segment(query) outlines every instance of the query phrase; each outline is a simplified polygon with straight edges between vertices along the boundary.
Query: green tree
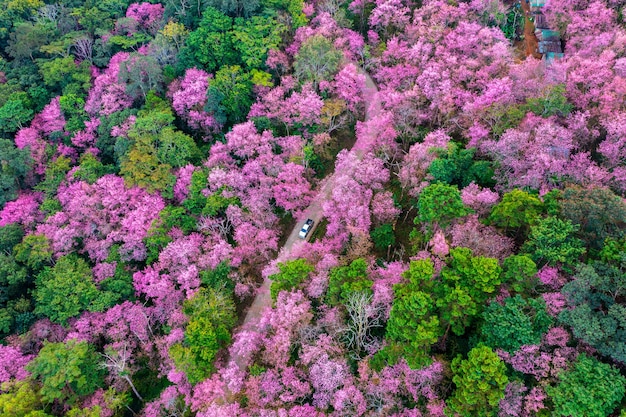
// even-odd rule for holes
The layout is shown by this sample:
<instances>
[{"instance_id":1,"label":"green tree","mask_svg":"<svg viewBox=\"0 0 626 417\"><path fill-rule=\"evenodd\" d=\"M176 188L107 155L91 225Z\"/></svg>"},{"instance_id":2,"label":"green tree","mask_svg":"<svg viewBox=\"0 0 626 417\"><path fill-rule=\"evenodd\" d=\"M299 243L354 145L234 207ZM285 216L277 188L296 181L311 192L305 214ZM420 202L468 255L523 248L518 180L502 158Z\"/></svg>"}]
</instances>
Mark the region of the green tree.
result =
<instances>
[{"instance_id":1,"label":"green tree","mask_svg":"<svg viewBox=\"0 0 626 417\"><path fill-rule=\"evenodd\" d=\"M87 152L82 155L80 159L80 164L77 170L73 174L74 178L85 181L90 184L94 184L98 179L105 175L115 173L115 167L109 165L105 165L91 153Z\"/></svg>"},{"instance_id":2,"label":"green tree","mask_svg":"<svg viewBox=\"0 0 626 417\"><path fill-rule=\"evenodd\" d=\"M150 92L158 92L162 91L164 78L161 66L154 57L137 53L132 55L130 59L123 61L120 65L118 76L118 82L126 86L126 92L132 97L141 97L145 100Z\"/></svg>"},{"instance_id":3,"label":"green tree","mask_svg":"<svg viewBox=\"0 0 626 417\"><path fill-rule=\"evenodd\" d=\"M273 17L254 16L248 19L236 18L232 33L235 41L235 48L239 51L242 62L248 70L265 68L265 63L269 49L277 49L282 39L281 37L288 29L285 25L280 23Z\"/></svg>"},{"instance_id":4,"label":"green tree","mask_svg":"<svg viewBox=\"0 0 626 417\"><path fill-rule=\"evenodd\" d=\"M363 258L353 260L349 266L345 266L333 268L330 272L328 288L326 298L326 302L331 305L336 305L344 301L352 291L362 291L371 292L371 287L374 283L368 278L367 263Z\"/></svg>"},{"instance_id":5,"label":"green tree","mask_svg":"<svg viewBox=\"0 0 626 417\"><path fill-rule=\"evenodd\" d=\"M583 241L575 237L576 232L580 229L578 225L574 225L568 220L563 220L553 216L539 220L531 227L529 237L523 247L523 251L529 254L532 259L538 264L548 264L552 266L561 265L565 271L571 271L573 267L586 252Z\"/></svg>"},{"instance_id":6,"label":"green tree","mask_svg":"<svg viewBox=\"0 0 626 417\"><path fill-rule=\"evenodd\" d=\"M563 310L559 315L559 320L570 327L574 336L598 350L598 352L622 363L626 363L626 308L621 301L626 293L626 270L624 263L618 266L603 262L595 262L591 264L579 264L573 280L567 283L562 289L562 293L565 297L570 308Z\"/></svg>"},{"instance_id":7,"label":"green tree","mask_svg":"<svg viewBox=\"0 0 626 417\"><path fill-rule=\"evenodd\" d=\"M282 262L278 263L279 272L268 277L272 282L270 288L271 298L275 301L280 291L289 291L304 282L308 278L310 273L314 271L314 266L310 265L305 259L296 259L294 260L290 260L283 263Z\"/></svg>"},{"instance_id":8,"label":"green tree","mask_svg":"<svg viewBox=\"0 0 626 417\"><path fill-rule=\"evenodd\" d=\"M448 401L448 407L445 413L451 416L474 417L489 417L497 415L499 401L504 397L505 388L508 382L505 365L495 352L485 346L477 346L468 353L468 357L465 361L459 356L452 361L451 367L454 375L452 379L455 385L456 389Z\"/></svg>"},{"instance_id":9,"label":"green tree","mask_svg":"<svg viewBox=\"0 0 626 417\"><path fill-rule=\"evenodd\" d=\"M41 386L40 392L42 400L46 402L58 401L62 404L72 405L80 398L91 394L103 384L104 371L99 365L100 358L92 346L85 341L78 341L74 338L64 343L50 343L46 342L35 359L28 364L26 368L31 374L32 379L40 382Z\"/></svg>"},{"instance_id":10,"label":"green tree","mask_svg":"<svg viewBox=\"0 0 626 417\"><path fill-rule=\"evenodd\" d=\"M447 149L435 150L438 156L431 164L429 168L429 173L433 176L434 180L457 186L463 188L473 182L485 187L490 187L496 184L493 178L494 172L489 161L478 161L474 160L476 149L474 148L465 149L453 142L450 142Z\"/></svg>"},{"instance_id":11,"label":"green tree","mask_svg":"<svg viewBox=\"0 0 626 417\"><path fill-rule=\"evenodd\" d=\"M32 307L29 299L26 297L32 283L32 279L25 267L18 264L12 255L5 253L0 253L0 333L7 334L15 330L15 324L17 320L24 320L29 321L25 314L31 315Z\"/></svg>"},{"instance_id":12,"label":"green tree","mask_svg":"<svg viewBox=\"0 0 626 417\"><path fill-rule=\"evenodd\" d=\"M379 226L372 230L370 234L375 247L379 250L386 250L389 246L393 246L395 243L395 236L392 224L384 224Z\"/></svg>"},{"instance_id":13,"label":"green tree","mask_svg":"<svg viewBox=\"0 0 626 417\"><path fill-rule=\"evenodd\" d=\"M526 295L535 289L537 282L536 273L537 275L537 267L534 261L527 255L511 255L503 260L502 265L502 270L501 279L502 283L506 283L508 287L512 292L524 295Z\"/></svg>"},{"instance_id":14,"label":"green tree","mask_svg":"<svg viewBox=\"0 0 626 417\"><path fill-rule=\"evenodd\" d=\"M408 284L399 284L394 287L394 299L387 324L386 337L397 344L410 367L414 369L420 369L429 359L428 354L432 345L443 335L443 330L439 320L436 305L431 293L433 285L432 278L434 271L432 261L428 260L411 261L409 270L404 273L403 277L408 280Z\"/></svg>"},{"instance_id":15,"label":"green tree","mask_svg":"<svg viewBox=\"0 0 626 417\"><path fill-rule=\"evenodd\" d=\"M34 113L27 102L27 98L23 93L19 95L11 95L15 97L9 99L5 104L0 107L0 133L11 134L23 127L32 118ZM7 145L0 144L4 149Z\"/></svg>"},{"instance_id":16,"label":"green tree","mask_svg":"<svg viewBox=\"0 0 626 417\"><path fill-rule=\"evenodd\" d=\"M481 340L487 345L493 348L500 348L511 353L517 351L522 345L539 344L542 336L552 324L552 318L547 314L545 302L541 298L535 299L524 299L518 295L504 300L504 304L493 302L487 306L482 315L484 322L481 328Z\"/></svg>"},{"instance_id":17,"label":"green tree","mask_svg":"<svg viewBox=\"0 0 626 417\"><path fill-rule=\"evenodd\" d=\"M13 58L18 61L29 59L34 62L36 58L42 57L40 50L41 47L49 43L50 39L56 35L56 27L51 24L35 24L27 22L21 22L16 25L11 33L8 44L5 50Z\"/></svg>"},{"instance_id":18,"label":"green tree","mask_svg":"<svg viewBox=\"0 0 626 417\"><path fill-rule=\"evenodd\" d=\"M563 191L560 205L562 217L569 220L574 224L579 226L577 235L584 240L592 248L598 250L602 247L603 240L611 236L617 236L621 233L626 222L626 202L607 188L591 187L593 188L569 187Z\"/></svg>"},{"instance_id":19,"label":"green tree","mask_svg":"<svg viewBox=\"0 0 626 417\"><path fill-rule=\"evenodd\" d=\"M565 85L561 84L553 86L545 91L540 97L530 98L527 101L527 105L529 110L538 115L544 117L550 117L556 115L564 117L568 115L573 110L573 105L567 101Z\"/></svg>"},{"instance_id":20,"label":"green tree","mask_svg":"<svg viewBox=\"0 0 626 417\"><path fill-rule=\"evenodd\" d=\"M244 121L253 102L253 86L250 73L245 72L237 65L233 66L223 66L215 75L215 79L210 82L209 90L207 94L208 98L205 110L218 114L222 112L229 123L234 124L238 122Z\"/></svg>"},{"instance_id":21,"label":"green tree","mask_svg":"<svg viewBox=\"0 0 626 417\"><path fill-rule=\"evenodd\" d=\"M335 48L330 40L321 35L315 35L304 41L295 57L294 66L295 75L302 82L312 82L316 89L320 81L329 80L337 72L343 56L341 52Z\"/></svg>"},{"instance_id":22,"label":"green tree","mask_svg":"<svg viewBox=\"0 0 626 417\"><path fill-rule=\"evenodd\" d=\"M36 303L35 313L43 315L58 323L65 324L69 318L76 316L85 310L100 311L107 306L100 304L105 300L101 298L104 294L97 289L93 281L89 265L82 259L73 254L59 258L53 267L47 267L37 275L34 296Z\"/></svg>"},{"instance_id":23,"label":"green tree","mask_svg":"<svg viewBox=\"0 0 626 417\"><path fill-rule=\"evenodd\" d=\"M21 242L24 236L24 231L21 226L15 223L11 223L5 226L0 226L0 253L12 253L13 247Z\"/></svg>"},{"instance_id":24,"label":"green tree","mask_svg":"<svg viewBox=\"0 0 626 417\"><path fill-rule=\"evenodd\" d=\"M537 197L521 190L516 189L504 194L502 201L493 208L489 218L491 223L506 230L514 229L524 231L537 220L543 209L543 204Z\"/></svg>"},{"instance_id":25,"label":"green tree","mask_svg":"<svg viewBox=\"0 0 626 417\"><path fill-rule=\"evenodd\" d=\"M501 269L496 258L478 257L473 256L472 251L467 248L458 247L450 250L450 261L440 272L440 282L434 288L434 293L436 297L436 304L440 311L439 316L440 320L448 326L455 334L460 335L464 334L466 328L481 311L486 301L497 289L501 282Z\"/></svg>"},{"instance_id":26,"label":"green tree","mask_svg":"<svg viewBox=\"0 0 626 417\"><path fill-rule=\"evenodd\" d=\"M204 0L203 3L206 7L212 7L218 9L223 13L235 17L240 16L249 17L260 7L260 0Z\"/></svg>"},{"instance_id":27,"label":"green tree","mask_svg":"<svg viewBox=\"0 0 626 417\"><path fill-rule=\"evenodd\" d=\"M84 93L90 88L91 74L88 60L77 65L74 56L70 55L50 60L43 60L38 62L41 74L45 85L51 90L59 94L62 92L74 93Z\"/></svg>"},{"instance_id":28,"label":"green tree","mask_svg":"<svg viewBox=\"0 0 626 417\"><path fill-rule=\"evenodd\" d=\"M170 349L170 354L177 368L185 372L190 382L195 384L211 375L215 369L213 362L219 349L226 347L230 343L231 337L230 332L237 320L235 305L231 298L218 291L211 289L200 289L196 295L183 303L183 311L189 318L186 328L183 342L173 345Z\"/></svg>"},{"instance_id":29,"label":"green tree","mask_svg":"<svg viewBox=\"0 0 626 417\"><path fill-rule=\"evenodd\" d=\"M239 57L235 47L232 31L233 22L232 18L212 7L207 7L203 12L199 27L188 35L185 45L181 51L181 64L185 67L201 66L208 72L213 73L221 67L225 65L235 65L239 63Z\"/></svg>"},{"instance_id":30,"label":"green tree","mask_svg":"<svg viewBox=\"0 0 626 417\"><path fill-rule=\"evenodd\" d=\"M4 416L19 417L48 417L50 416L42 411L43 406L39 392L33 386L29 380L23 380L19 381L13 380L14 381L5 382L1 385L0 404L0 415Z\"/></svg>"},{"instance_id":31,"label":"green tree","mask_svg":"<svg viewBox=\"0 0 626 417\"><path fill-rule=\"evenodd\" d=\"M559 384L554 387L550 386L546 387L546 392L551 399L554 405L553 415L567 417L605 417L611 414L621 402L625 394L626 380L617 369L608 364L603 363L582 353L577 359L572 369L559 373Z\"/></svg>"},{"instance_id":32,"label":"green tree","mask_svg":"<svg viewBox=\"0 0 626 417\"><path fill-rule=\"evenodd\" d=\"M20 243L14 247L14 251L15 259L23 264L24 264L34 271L38 271L52 260L52 249L48 240L44 235L33 234L31 235L25 236L21 243Z\"/></svg>"},{"instance_id":33,"label":"green tree","mask_svg":"<svg viewBox=\"0 0 626 417\"><path fill-rule=\"evenodd\" d=\"M440 183L434 183L425 188L420 194L418 202L418 215L415 220L415 225L419 222L426 223L431 227L435 224L444 227L448 225L453 219L467 215L471 210L464 205L461 199L460 193L458 187Z\"/></svg>"},{"instance_id":34,"label":"green tree","mask_svg":"<svg viewBox=\"0 0 626 417\"><path fill-rule=\"evenodd\" d=\"M32 162L28 149L19 149L15 147L11 140L0 139L0 210L6 202L17 198L17 193L30 169Z\"/></svg>"},{"instance_id":35,"label":"green tree","mask_svg":"<svg viewBox=\"0 0 626 417\"><path fill-rule=\"evenodd\" d=\"M46 168L44 180L39 183L35 188L38 191L45 193L46 197L51 198L56 196L58 188L65 179L66 175L72 167L72 162L68 157L60 156L53 161L51 161Z\"/></svg>"}]
</instances>

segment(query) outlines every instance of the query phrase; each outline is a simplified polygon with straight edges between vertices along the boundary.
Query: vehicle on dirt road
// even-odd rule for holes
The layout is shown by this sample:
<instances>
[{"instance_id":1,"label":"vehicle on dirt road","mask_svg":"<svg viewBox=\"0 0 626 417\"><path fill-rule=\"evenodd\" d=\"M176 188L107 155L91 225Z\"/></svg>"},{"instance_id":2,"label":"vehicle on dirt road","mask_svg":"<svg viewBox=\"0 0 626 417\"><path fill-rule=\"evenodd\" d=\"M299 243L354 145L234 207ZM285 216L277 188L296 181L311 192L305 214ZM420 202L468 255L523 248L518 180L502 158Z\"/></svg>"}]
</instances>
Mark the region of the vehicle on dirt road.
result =
<instances>
[{"instance_id":1,"label":"vehicle on dirt road","mask_svg":"<svg viewBox=\"0 0 626 417\"><path fill-rule=\"evenodd\" d=\"M303 225L303 226L299 232L298 236L302 239L306 239L313 226L314 222L312 219L307 219Z\"/></svg>"}]
</instances>

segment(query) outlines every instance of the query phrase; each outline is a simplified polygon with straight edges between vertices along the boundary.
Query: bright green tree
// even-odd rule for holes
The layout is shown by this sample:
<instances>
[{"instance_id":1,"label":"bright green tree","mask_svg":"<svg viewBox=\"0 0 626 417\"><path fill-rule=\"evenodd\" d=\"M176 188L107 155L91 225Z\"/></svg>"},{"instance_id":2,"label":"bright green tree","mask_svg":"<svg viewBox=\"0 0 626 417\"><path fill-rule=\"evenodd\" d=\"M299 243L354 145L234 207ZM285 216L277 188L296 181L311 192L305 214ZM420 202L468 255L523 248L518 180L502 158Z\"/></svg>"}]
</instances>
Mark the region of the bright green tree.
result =
<instances>
[{"instance_id":1,"label":"bright green tree","mask_svg":"<svg viewBox=\"0 0 626 417\"><path fill-rule=\"evenodd\" d=\"M20 97L15 97L8 100L5 104L0 107L0 133L11 134L23 127L32 117L34 113L29 107L26 97L20 94Z\"/></svg>"},{"instance_id":2,"label":"bright green tree","mask_svg":"<svg viewBox=\"0 0 626 417\"><path fill-rule=\"evenodd\" d=\"M84 341L78 341L74 338L64 343L51 343L45 342L37 357L27 365L27 369L31 374L31 378L41 384L40 394L43 401L47 402L58 401L64 404L72 405L80 398L92 393L103 384L104 371L99 365L100 357L91 345Z\"/></svg>"},{"instance_id":3,"label":"bright green tree","mask_svg":"<svg viewBox=\"0 0 626 417\"><path fill-rule=\"evenodd\" d=\"M498 263L497 259L478 256L473 256L472 251L467 248L458 247L450 250L450 261L440 272L440 281L433 289L436 299L436 305L440 309L439 318L456 334L461 336L477 315L481 312L485 302L498 288L501 282L501 269Z\"/></svg>"},{"instance_id":4,"label":"bright green tree","mask_svg":"<svg viewBox=\"0 0 626 417\"><path fill-rule=\"evenodd\" d=\"M409 270L404 273L403 277L409 281L407 284L399 284L394 287L394 300L387 324L386 337L390 340L396 342L402 350L402 354L411 368L418 369L424 365L429 359L428 355L430 348L443 334L443 330L439 320L436 304L431 294L433 285L432 276L434 272L432 261L428 260L411 261Z\"/></svg>"},{"instance_id":5,"label":"bright green tree","mask_svg":"<svg viewBox=\"0 0 626 417\"><path fill-rule=\"evenodd\" d=\"M552 324L552 318L547 314L545 302L542 298L534 299L524 299L518 295L504 300L504 304L493 302L486 307L482 315L484 322L481 328L481 340L487 345L493 348L499 348L512 353L518 350L522 345L539 344L542 336Z\"/></svg>"},{"instance_id":6,"label":"bright green tree","mask_svg":"<svg viewBox=\"0 0 626 417\"><path fill-rule=\"evenodd\" d=\"M485 346L477 346L468 353L468 357L465 361L459 356L452 361L451 367L454 375L452 379L456 389L448 401L448 407L445 413L451 416L472 417L492 417L497 415L499 401L504 397L504 392L508 382L505 365L495 352Z\"/></svg>"},{"instance_id":7,"label":"bright green tree","mask_svg":"<svg viewBox=\"0 0 626 417\"><path fill-rule=\"evenodd\" d=\"M547 264L553 266L562 265L564 270L571 271L586 251L582 240L575 237L576 232L580 229L578 225L574 225L568 220L563 220L554 216L550 216L539 220L531 227L528 239L523 247L523 251L528 254L536 263L542 265Z\"/></svg>"},{"instance_id":8,"label":"bright green tree","mask_svg":"<svg viewBox=\"0 0 626 417\"><path fill-rule=\"evenodd\" d=\"M537 267L534 261L527 255L511 255L503 260L502 265L501 281L507 285L512 292L522 294L527 294L535 289L537 281L536 275L537 271Z\"/></svg>"},{"instance_id":9,"label":"bright green tree","mask_svg":"<svg viewBox=\"0 0 626 417\"><path fill-rule=\"evenodd\" d=\"M516 189L504 194L502 201L493 208L489 218L491 223L506 230L526 229L537 220L543 209L543 204L537 197L521 190Z\"/></svg>"},{"instance_id":10,"label":"bright green tree","mask_svg":"<svg viewBox=\"0 0 626 417\"><path fill-rule=\"evenodd\" d=\"M14 381L5 382L1 385L0 404L0 415L4 416L19 417L48 417L50 416L42 411L43 407L39 393L33 386L30 380Z\"/></svg>"},{"instance_id":11,"label":"bright green tree","mask_svg":"<svg viewBox=\"0 0 626 417\"><path fill-rule=\"evenodd\" d=\"M572 369L559 373L559 385L546 387L546 392L551 399L554 405L553 415L567 417L605 417L610 415L621 402L624 396L626 387L626 379L619 371L608 364L603 363L582 353L577 359Z\"/></svg>"},{"instance_id":12,"label":"bright green tree","mask_svg":"<svg viewBox=\"0 0 626 417\"><path fill-rule=\"evenodd\" d=\"M464 205L461 199L460 193L457 187L441 183L434 183L425 188L420 194L418 202L418 215L415 219L415 223L421 222L427 224L431 227L435 224L445 227L454 219L469 214L471 210Z\"/></svg>"},{"instance_id":13,"label":"bright green tree","mask_svg":"<svg viewBox=\"0 0 626 417\"><path fill-rule=\"evenodd\" d=\"M237 18L235 21L232 34L235 41L235 47L239 52L242 62L248 70L264 68L267 54L270 49L277 49L282 39L281 37L288 29L285 25L280 23L274 17L254 16L248 19Z\"/></svg>"},{"instance_id":14,"label":"bright green tree","mask_svg":"<svg viewBox=\"0 0 626 417\"><path fill-rule=\"evenodd\" d=\"M53 267L47 267L37 275L34 296L36 302L35 313L43 315L58 323L65 324L69 318L76 316L85 310L100 310L107 306L100 304L104 301L103 294L97 289L93 281L90 267L83 259L73 255L67 255L58 259Z\"/></svg>"},{"instance_id":15,"label":"bright green tree","mask_svg":"<svg viewBox=\"0 0 626 417\"><path fill-rule=\"evenodd\" d=\"M215 370L213 362L219 350L225 347L230 343L231 337L230 331L235 324L237 319L234 303L230 297L219 291L211 289L202 289L193 297L185 301L183 305L183 311L189 318L186 328L183 342L173 345L170 349L170 355L174 361L177 368L185 372L190 382L194 384L210 376Z\"/></svg>"},{"instance_id":16,"label":"bright green tree","mask_svg":"<svg viewBox=\"0 0 626 417\"><path fill-rule=\"evenodd\" d=\"M271 297L274 302L280 291L289 291L304 282L308 278L310 273L314 271L315 268L304 259L297 259L279 263L278 264L279 273L271 275L269 277L272 282L270 288Z\"/></svg>"},{"instance_id":17,"label":"bright green tree","mask_svg":"<svg viewBox=\"0 0 626 417\"><path fill-rule=\"evenodd\" d=\"M14 247L14 251L15 259L23 264L24 264L34 271L38 271L52 261L52 249L49 240L43 235L34 234L25 236L21 243L20 243Z\"/></svg>"}]
</instances>

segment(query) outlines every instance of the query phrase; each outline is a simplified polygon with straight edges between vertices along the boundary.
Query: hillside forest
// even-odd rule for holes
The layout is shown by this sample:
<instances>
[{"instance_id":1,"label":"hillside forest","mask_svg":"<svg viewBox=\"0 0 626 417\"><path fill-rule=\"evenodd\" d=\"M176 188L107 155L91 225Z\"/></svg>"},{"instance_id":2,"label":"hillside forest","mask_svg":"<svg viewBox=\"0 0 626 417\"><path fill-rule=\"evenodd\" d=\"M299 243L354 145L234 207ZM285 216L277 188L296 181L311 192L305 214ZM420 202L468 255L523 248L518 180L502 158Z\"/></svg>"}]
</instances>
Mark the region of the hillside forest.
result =
<instances>
[{"instance_id":1,"label":"hillside forest","mask_svg":"<svg viewBox=\"0 0 626 417\"><path fill-rule=\"evenodd\" d=\"M626 0L280 0L0 0L0 417L342 417L626 417ZM314 223L305 240L297 236L307 217Z\"/></svg>"}]
</instances>

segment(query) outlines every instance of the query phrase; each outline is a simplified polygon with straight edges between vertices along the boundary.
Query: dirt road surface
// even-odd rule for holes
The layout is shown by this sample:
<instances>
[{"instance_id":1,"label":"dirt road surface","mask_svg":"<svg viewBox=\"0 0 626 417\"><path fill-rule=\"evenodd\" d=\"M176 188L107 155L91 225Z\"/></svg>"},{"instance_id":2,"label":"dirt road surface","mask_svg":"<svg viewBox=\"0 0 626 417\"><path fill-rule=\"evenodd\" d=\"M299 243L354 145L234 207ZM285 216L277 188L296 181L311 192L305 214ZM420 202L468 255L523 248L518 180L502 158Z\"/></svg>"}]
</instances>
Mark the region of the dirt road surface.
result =
<instances>
[{"instance_id":1,"label":"dirt road surface","mask_svg":"<svg viewBox=\"0 0 626 417\"><path fill-rule=\"evenodd\" d=\"M337 173L335 172L321 183L317 194L307 209L306 208L279 253L277 259L279 261L288 259L292 249L303 242L298 235L304 221L308 218L313 219L317 226L323 217L322 204L330 199ZM263 311L267 308L271 308L270 285L271 281L266 278L258 290L255 298L247 312L243 322L238 331L259 331L259 320ZM360 68L360 73L366 76L366 82L363 90L364 100L366 104L365 121L370 120L381 113L381 104L375 84L369 75ZM364 157L365 152L371 148L371 144L376 140L375 131L368 136L360 135L350 152L355 152L360 159ZM229 360L235 363L240 370L245 371L250 358L239 355L233 355Z\"/></svg>"}]
</instances>

